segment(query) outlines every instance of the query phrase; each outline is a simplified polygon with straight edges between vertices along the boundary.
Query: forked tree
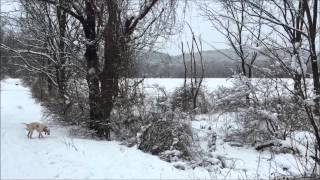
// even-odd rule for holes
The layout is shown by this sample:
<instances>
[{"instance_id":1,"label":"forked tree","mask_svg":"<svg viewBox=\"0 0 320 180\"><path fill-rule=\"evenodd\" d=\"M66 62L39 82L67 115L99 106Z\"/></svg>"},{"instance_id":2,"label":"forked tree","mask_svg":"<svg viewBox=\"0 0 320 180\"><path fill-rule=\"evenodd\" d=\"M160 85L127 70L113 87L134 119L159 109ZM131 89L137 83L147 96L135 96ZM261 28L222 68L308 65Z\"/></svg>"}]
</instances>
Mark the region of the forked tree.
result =
<instances>
[{"instance_id":1,"label":"forked tree","mask_svg":"<svg viewBox=\"0 0 320 180\"><path fill-rule=\"evenodd\" d=\"M147 40L147 35L151 39L155 39L161 33L165 31L170 20L174 20L174 10L177 4L176 0L167 0L163 1L157 0L138 1L120 0L109 0L105 1L99 0L79 0L75 1L53 0L38 0L58 6L65 12L78 20L82 26L86 40L85 45L86 47L84 55L87 63L87 80L89 91L90 117L90 127L97 130L100 136L105 136L108 140L110 133L109 120L110 114L113 108L113 104L118 93L118 81L123 72L127 70L125 65L130 56L131 48L143 40ZM99 46L99 42L104 42L104 59L99 59L98 54ZM145 41L146 45L149 42Z\"/></svg>"}]
</instances>

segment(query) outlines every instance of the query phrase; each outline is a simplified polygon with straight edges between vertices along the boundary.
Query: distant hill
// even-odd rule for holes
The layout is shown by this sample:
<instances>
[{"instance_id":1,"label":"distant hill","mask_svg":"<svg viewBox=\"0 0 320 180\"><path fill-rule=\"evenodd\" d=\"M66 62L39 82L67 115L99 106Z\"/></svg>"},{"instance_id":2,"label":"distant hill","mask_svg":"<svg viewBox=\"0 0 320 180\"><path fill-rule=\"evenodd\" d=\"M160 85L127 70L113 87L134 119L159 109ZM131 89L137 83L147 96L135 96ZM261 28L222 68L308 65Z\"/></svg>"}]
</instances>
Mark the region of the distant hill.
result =
<instances>
[{"instance_id":1,"label":"distant hill","mask_svg":"<svg viewBox=\"0 0 320 180\"><path fill-rule=\"evenodd\" d=\"M137 57L135 76L140 77L150 77L173 78L184 78L184 68L182 55L176 56L171 56L168 54L155 51L149 51L147 52L140 53ZM202 53L205 70L205 77L218 78L224 78L231 77L234 73L239 72L241 65L240 61L237 57L233 50L229 49L222 49L224 50L219 50L203 51ZM254 65L266 68L270 67L270 62L266 56L259 55ZM253 71L253 77L264 77L260 72ZM187 65L190 60L190 55L186 54ZM195 54L196 59L199 59L199 54ZM198 69L200 69L200 62L198 62Z\"/></svg>"},{"instance_id":2,"label":"distant hill","mask_svg":"<svg viewBox=\"0 0 320 180\"><path fill-rule=\"evenodd\" d=\"M149 52L144 52L139 55L138 54L136 68L135 73L136 71L136 76L141 77L148 77L179 78L184 78L184 68L182 55L176 56L171 56L167 54L154 51L147 51ZM238 62L227 57L223 54L226 54L232 58L235 58L235 54L230 50L222 50L218 51L207 51L203 52L203 61L205 65L205 77L229 77L233 75L233 70L237 69ZM186 55L186 60L190 62L190 55ZM196 58L199 59L199 54L196 54Z\"/></svg>"}]
</instances>

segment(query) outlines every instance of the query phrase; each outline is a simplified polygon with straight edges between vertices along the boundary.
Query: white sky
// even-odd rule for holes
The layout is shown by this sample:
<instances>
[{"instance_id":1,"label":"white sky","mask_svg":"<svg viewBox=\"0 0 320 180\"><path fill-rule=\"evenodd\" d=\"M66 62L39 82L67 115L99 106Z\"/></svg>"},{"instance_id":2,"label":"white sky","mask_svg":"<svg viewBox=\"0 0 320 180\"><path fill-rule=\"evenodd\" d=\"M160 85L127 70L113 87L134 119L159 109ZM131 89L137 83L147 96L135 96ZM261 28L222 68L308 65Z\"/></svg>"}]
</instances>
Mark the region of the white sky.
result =
<instances>
[{"instance_id":1,"label":"white sky","mask_svg":"<svg viewBox=\"0 0 320 180\"><path fill-rule=\"evenodd\" d=\"M181 54L181 41L183 41L185 45L187 42L191 42L191 33L187 23L190 25L193 31L198 38L200 37L202 41L202 46L204 51L207 50L224 49L228 48L225 38L216 30L212 27L210 22L205 17L201 15L201 11L197 4L190 1L185 13L185 20L186 22L182 32L172 36L168 40L164 42L162 48L159 49L159 51L173 55ZM180 16L181 20L184 18Z\"/></svg>"},{"instance_id":2,"label":"white sky","mask_svg":"<svg viewBox=\"0 0 320 180\"><path fill-rule=\"evenodd\" d=\"M200 15L201 11L198 7L193 1L189 1L185 12L184 17L177 17L180 21L184 20L189 23L192 29L197 37L201 37L203 50L214 50L215 48L219 49L223 49L227 48L226 42L222 35L213 28L210 24L205 18ZM186 23L181 33L171 36L166 40L159 40L160 43L157 45L155 49L161 52L167 53L171 55L177 55L181 54L180 45L181 47L181 41L183 41L185 45L187 42L191 42L191 33ZM1 0L1 13L12 12L18 10L18 5L17 0ZM179 11L181 11L182 7L181 5ZM178 14L182 14L181 12Z\"/></svg>"},{"instance_id":3,"label":"white sky","mask_svg":"<svg viewBox=\"0 0 320 180\"><path fill-rule=\"evenodd\" d=\"M196 0L187 0L188 4L185 14L180 17L176 17L181 21L185 21L186 22L182 32L172 36L165 40L164 39L160 39L158 44L156 45L155 50L173 55L178 55L182 53L180 47L181 45L181 41L183 41L185 45L187 42L191 42L191 33L186 23L190 24L190 25L194 32L197 37L201 37L203 50L207 50L224 49L228 48L227 42L223 36L216 30L211 25L209 21L207 21L206 17L201 16L201 11L197 4L201 1ZM1 14L8 12L13 12L19 9L18 5L17 0L1 0ZM180 5L179 12L178 14L182 14L183 5ZM212 3L215 1L206 1ZM318 39L317 41L319 44L320 42ZM320 16L320 11L318 15ZM204 2L205 0L201 0ZM320 17L319 21L320 24ZM320 50L320 43L319 48Z\"/></svg>"}]
</instances>

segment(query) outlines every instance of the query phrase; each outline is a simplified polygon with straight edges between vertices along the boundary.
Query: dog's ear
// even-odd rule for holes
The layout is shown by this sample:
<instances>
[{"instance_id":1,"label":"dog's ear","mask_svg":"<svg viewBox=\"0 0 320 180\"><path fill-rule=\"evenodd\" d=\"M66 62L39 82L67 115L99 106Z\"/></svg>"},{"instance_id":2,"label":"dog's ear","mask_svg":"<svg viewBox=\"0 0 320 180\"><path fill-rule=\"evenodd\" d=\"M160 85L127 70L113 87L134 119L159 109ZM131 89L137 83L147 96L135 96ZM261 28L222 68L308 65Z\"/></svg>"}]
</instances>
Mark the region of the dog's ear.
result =
<instances>
[{"instance_id":1,"label":"dog's ear","mask_svg":"<svg viewBox=\"0 0 320 180\"><path fill-rule=\"evenodd\" d=\"M44 129L43 129L46 135L50 135L50 129L48 127L44 127Z\"/></svg>"}]
</instances>

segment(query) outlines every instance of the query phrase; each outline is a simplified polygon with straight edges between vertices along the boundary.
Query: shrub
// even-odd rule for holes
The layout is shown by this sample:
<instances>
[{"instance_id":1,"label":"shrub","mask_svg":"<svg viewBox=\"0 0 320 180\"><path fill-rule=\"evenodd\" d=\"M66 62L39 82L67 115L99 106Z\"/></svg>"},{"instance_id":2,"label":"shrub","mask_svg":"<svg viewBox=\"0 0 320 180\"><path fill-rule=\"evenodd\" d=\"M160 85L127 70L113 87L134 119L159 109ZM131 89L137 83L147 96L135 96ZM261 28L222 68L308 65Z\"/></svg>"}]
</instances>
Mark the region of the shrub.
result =
<instances>
[{"instance_id":1,"label":"shrub","mask_svg":"<svg viewBox=\"0 0 320 180\"><path fill-rule=\"evenodd\" d=\"M207 113L209 110L210 109L208 100L207 99L205 92L203 88L200 89L198 95L196 99L197 103L197 109L195 110L193 108L193 97L192 89L190 85L185 86L187 87L182 87L176 88L172 96L172 100L171 102L173 111L177 110L178 109L184 112L189 112L196 111L198 113ZM194 89L193 89L194 92L196 90Z\"/></svg>"},{"instance_id":2,"label":"shrub","mask_svg":"<svg viewBox=\"0 0 320 180\"><path fill-rule=\"evenodd\" d=\"M310 129L310 125L308 123L307 115L303 107L303 102L299 100L289 93L288 93L286 89L280 85L274 85L274 82L270 80L257 80L255 81L244 78L242 79L236 79L233 87L227 88L221 88L216 91L214 95L215 103L215 110L225 112L236 112L238 122L242 128L232 133L226 139L236 139L244 142L245 143L254 144L258 142L263 142L267 140L278 139L286 139L290 133L296 130L306 130Z\"/></svg>"},{"instance_id":3,"label":"shrub","mask_svg":"<svg viewBox=\"0 0 320 180\"><path fill-rule=\"evenodd\" d=\"M172 161L176 158L182 158L187 159L190 157L190 153L189 148L192 142L192 134L190 126L184 123L176 121L158 121L151 124L143 133L140 138L141 143L139 144L139 148L145 152L149 152L156 155L161 155L162 158L168 161Z\"/></svg>"}]
</instances>

